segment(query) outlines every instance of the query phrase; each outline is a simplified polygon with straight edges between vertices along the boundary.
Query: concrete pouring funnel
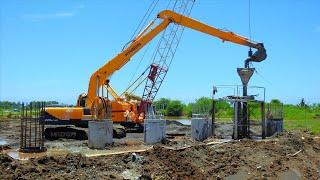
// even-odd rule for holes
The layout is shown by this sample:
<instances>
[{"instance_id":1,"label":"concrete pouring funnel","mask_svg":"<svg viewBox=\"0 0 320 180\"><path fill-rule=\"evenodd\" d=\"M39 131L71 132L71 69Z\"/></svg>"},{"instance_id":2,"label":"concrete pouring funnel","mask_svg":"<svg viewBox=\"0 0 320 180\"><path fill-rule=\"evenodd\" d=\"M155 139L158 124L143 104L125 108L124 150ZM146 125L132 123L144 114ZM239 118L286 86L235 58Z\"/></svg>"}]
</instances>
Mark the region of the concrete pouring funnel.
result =
<instances>
[{"instance_id":1,"label":"concrete pouring funnel","mask_svg":"<svg viewBox=\"0 0 320 180\"><path fill-rule=\"evenodd\" d=\"M238 75L239 75L243 84L243 85L247 85L254 72L255 69L253 68L237 68Z\"/></svg>"}]
</instances>

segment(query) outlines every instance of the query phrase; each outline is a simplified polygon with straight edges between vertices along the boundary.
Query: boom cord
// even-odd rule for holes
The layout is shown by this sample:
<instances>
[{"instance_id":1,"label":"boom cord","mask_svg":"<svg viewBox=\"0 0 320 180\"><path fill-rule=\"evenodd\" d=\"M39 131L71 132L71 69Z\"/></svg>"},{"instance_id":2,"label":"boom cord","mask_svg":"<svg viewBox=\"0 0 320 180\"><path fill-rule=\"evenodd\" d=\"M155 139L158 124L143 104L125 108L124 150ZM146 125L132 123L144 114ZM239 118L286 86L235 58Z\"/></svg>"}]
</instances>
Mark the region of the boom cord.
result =
<instances>
[{"instance_id":1,"label":"boom cord","mask_svg":"<svg viewBox=\"0 0 320 180\"><path fill-rule=\"evenodd\" d=\"M247 0L249 1L249 7L248 12L249 10L248 15L248 22L249 36L250 42L252 40L252 36L251 25L251 0Z\"/></svg>"},{"instance_id":2,"label":"boom cord","mask_svg":"<svg viewBox=\"0 0 320 180\"><path fill-rule=\"evenodd\" d=\"M131 43L138 32L141 32L142 29L146 23L150 16L152 12L153 12L159 1L160 0L154 0L150 5L147 10L145 14L139 23L139 24L132 35L129 42L124 45L123 49L130 43ZM133 74L128 84L129 85L131 84L134 77L135 76L136 76L137 71L139 68L143 59L144 59L146 53L150 46L150 44L149 44L143 54L142 57L139 62L134 73Z\"/></svg>"},{"instance_id":3,"label":"boom cord","mask_svg":"<svg viewBox=\"0 0 320 180\"><path fill-rule=\"evenodd\" d=\"M255 67L255 70L254 70L256 74L258 74L260 77L261 78L266 82L271 85L272 85L272 83L259 73L258 72Z\"/></svg>"},{"instance_id":4,"label":"boom cord","mask_svg":"<svg viewBox=\"0 0 320 180\"><path fill-rule=\"evenodd\" d=\"M149 43L144 51L142 56L139 61L138 65L136 66L135 71L130 79L129 84L128 82L128 86L131 84L134 78L137 74L138 70L140 67L142 62L145 57L146 54L149 49L151 44Z\"/></svg>"},{"instance_id":5,"label":"boom cord","mask_svg":"<svg viewBox=\"0 0 320 180\"><path fill-rule=\"evenodd\" d=\"M252 36L251 25L251 0L248 0L248 24L249 38L250 42L252 40ZM252 49L250 46L249 51L249 55L253 54L252 53Z\"/></svg>"},{"instance_id":6,"label":"boom cord","mask_svg":"<svg viewBox=\"0 0 320 180\"><path fill-rule=\"evenodd\" d=\"M160 0L154 0L149 6L146 12L143 17L140 21L137 27L131 37L129 42L126 43L122 49L123 50L124 50L126 46L132 42L134 38L137 34L139 32L140 32L145 25L151 14L153 12L159 1Z\"/></svg>"},{"instance_id":7,"label":"boom cord","mask_svg":"<svg viewBox=\"0 0 320 180\"><path fill-rule=\"evenodd\" d=\"M123 96L125 93L126 92L141 78L147 71L149 69L149 65L143 72L133 83L129 84L125 91L119 96Z\"/></svg>"}]
</instances>

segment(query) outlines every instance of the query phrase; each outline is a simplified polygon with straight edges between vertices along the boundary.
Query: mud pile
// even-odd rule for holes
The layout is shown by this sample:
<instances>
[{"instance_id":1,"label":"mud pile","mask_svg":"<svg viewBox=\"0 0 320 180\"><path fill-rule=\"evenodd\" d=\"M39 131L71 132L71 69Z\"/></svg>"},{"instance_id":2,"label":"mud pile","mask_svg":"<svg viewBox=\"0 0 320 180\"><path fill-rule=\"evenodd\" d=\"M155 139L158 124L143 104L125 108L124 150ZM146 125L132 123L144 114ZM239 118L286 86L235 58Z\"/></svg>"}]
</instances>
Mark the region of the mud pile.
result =
<instances>
[{"instance_id":1,"label":"mud pile","mask_svg":"<svg viewBox=\"0 0 320 180\"><path fill-rule=\"evenodd\" d=\"M15 160L4 154L0 154L0 175L1 179L23 178L27 179L42 178L70 178L87 179L100 178L109 179L114 178L119 179L128 178L157 179L182 179L187 177L191 179L205 179L209 178L220 179L228 177L233 177L245 179L256 178L267 178L267 179L300 177L304 179L320 179L320 138L307 133L299 132L289 132L275 138L262 141L253 141L249 140L237 141L216 145L209 145L199 144L193 147L177 150L171 150L160 144L156 146L151 150L141 153L130 153L118 155L104 156L87 158L76 154L70 154L63 156L44 157L25 161L21 161Z\"/></svg>"},{"instance_id":2,"label":"mud pile","mask_svg":"<svg viewBox=\"0 0 320 180\"><path fill-rule=\"evenodd\" d=\"M146 159L142 173L148 177L155 178L159 177L170 178L179 178L189 177L199 179L213 178L217 179L234 176L238 178L268 178L272 179L277 178L293 177L291 171L297 173L293 175L307 179L320 179L320 138L315 138L308 134L298 133L288 133L274 140L260 141L249 141L251 140L237 141L212 147L208 146L198 146L179 151L168 150L163 148L156 148L151 152L145 153Z\"/></svg>"},{"instance_id":3,"label":"mud pile","mask_svg":"<svg viewBox=\"0 0 320 180\"><path fill-rule=\"evenodd\" d=\"M34 179L38 178L43 179L51 178L56 179L54 178L62 179L60 178L71 179L77 177L77 179L83 179L90 178L88 179L103 178L121 178L116 174L125 170L126 168L125 164L121 161L119 161L119 156L115 159L112 157L105 157L100 159L96 158L87 158L80 155L73 155L50 157L45 157L37 159L33 159L26 161L19 161L11 159L9 156L1 154L0 157L1 168L3 169L0 173L1 179L16 179L20 178L27 179Z\"/></svg>"}]
</instances>

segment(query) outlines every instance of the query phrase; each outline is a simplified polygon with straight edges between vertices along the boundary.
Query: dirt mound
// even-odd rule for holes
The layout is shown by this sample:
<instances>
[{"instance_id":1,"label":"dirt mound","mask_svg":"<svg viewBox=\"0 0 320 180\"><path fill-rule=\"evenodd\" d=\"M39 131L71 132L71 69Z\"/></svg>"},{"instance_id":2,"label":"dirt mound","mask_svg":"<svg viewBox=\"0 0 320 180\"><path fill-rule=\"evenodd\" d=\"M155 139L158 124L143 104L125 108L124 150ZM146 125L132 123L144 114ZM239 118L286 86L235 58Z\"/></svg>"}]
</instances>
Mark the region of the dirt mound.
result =
<instances>
[{"instance_id":1,"label":"dirt mound","mask_svg":"<svg viewBox=\"0 0 320 180\"><path fill-rule=\"evenodd\" d=\"M320 138L304 132L289 132L271 139L261 141L245 140L237 141L216 145L193 144L196 146L178 150L167 149L160 144L156 146L151 150L140 153L130 153L118 155L104 156L87 158L77 154L70 154L62 156L51 156L21 161L15 160L4 154L0 154L0 179L15 179L19 178L28 179L33 179L37 178L44 179L52 178L81 179L120 179L127 178L156 179L222 179L228 177L235 177L244 179L257 178L277 179L280 177L291 177L292 175L306 179L320 179Z\"/></svg>"},{"instance_id":2,"label":"dirt mound","mask_svg":"<svg viewBox=\"0 0 320 180\"><path fill-rule=\"evenodd\" d=\"M175 120L166 120L166 133L170 135L171 134L189 135L191 134L191 126L189 125L185 125L180 122L179 122Z\"/></svg>"},{"instance_id":3,"label":"dirt mound","mask_svg":"<svg viewBox=\"0 0 320 180\"><path fill-rule=\"evenodd\" d=\"M181 126L187 126L182 123L178 121L174 120L166 120L166 125L168 126L172 125Z\"/></svg>"},{"instance_id":4,"label":"dirt mound","mask_svg":"<svg viewBox=\"0 0 320 180\"><path fill-rule=\"evenodd\" d=\"M143 165L141 172L144 177L149 177L153 179L159 177L166 179L172 178L177 179L183 179L187 178L196 179L204 179L205 177L202 172L200 168L192 164L190 164L189 157L184 153L177 151L165 149L157 146L154 150L147 152L141 155L147 157Z\"/></svg>"},{"instance_id":5,"label":"dirt mound","mask_svg":"<svg viewBox=\"0 0 320 180\"><path fill-rule=\"evenodd\" d=\"M0 152L4 151L5 150L11 149L10 145L0 145Z\"/></svg>"},{"instance_id":6,"label":"dirt mound","mask_svg":"<svg viewBox=\"0 0 320 180\"><path fill-rule=\"evenodd\" d=\"M141 169L141 173L146 177L154 178L175 179L182 179L186 178L195 179L209 179L207 178L219 179L239 174L244 174L239 177L246 178L257 178L255 177L276 179L286 173L290 174L291 171L297 172L303 179L318 179L320 176L320 140L315 138L309 134L296 132L294 133L287 133L277 138L264 141L254 141L250 140L236 141L216 146L205 146L201 145L183 150L176 151L158 147L151 151L146 152L142 154L146 159Z\"/></svg>"},{"instance_id":7,"label":"dirt mound","mask_svg":"<svg viewBox=\"0 0 320 180\"><path fill-rule=\"evenodd\" d=\"M12 158L7 155L3 154L0 154L0 160L1 164L4 163L11 163L13 161Z\"/></svg>"},{"instance_id":8,"label":"dirt mound","mask_svg":"<svg viewBox=\"0 0 320 180\"><path fill-rule=\"evenodd\" d=\"M26 161L20 161L14 160L8 156L1 154L0 159L2 171L0 175L1 179L37 179L35 178L46 179L51 178L53 179L58 178L58 179L62 178L70 179L74 178L83 179L90 179L101 178L103 179L120 178L117 174L122 171L127 167L116 157L117 161L114 161L112 156L107 158L98 159L92 158L87 158L82 156L78 154L69 154L65 156L48 157L44 157L37 159L33 159Z\"/></svg>"}]
</instances>

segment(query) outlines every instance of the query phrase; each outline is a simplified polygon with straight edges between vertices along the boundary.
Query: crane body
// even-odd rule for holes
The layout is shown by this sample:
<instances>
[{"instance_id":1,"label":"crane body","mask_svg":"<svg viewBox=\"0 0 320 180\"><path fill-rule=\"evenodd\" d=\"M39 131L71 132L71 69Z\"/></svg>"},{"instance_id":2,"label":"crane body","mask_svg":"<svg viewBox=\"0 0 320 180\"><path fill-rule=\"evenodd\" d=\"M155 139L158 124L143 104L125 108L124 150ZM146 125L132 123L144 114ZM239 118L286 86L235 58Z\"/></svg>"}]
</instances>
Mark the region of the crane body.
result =
<instances>
[{"instance_id":1,"label":"crane body","mask_svg":"<svg viewBox=\"0 0 320 180\"><path fill-rule=\"evenodd\" d=\"M123 67L133 56L167 27L171 22L220 39L224 42L226 41L256 49L258 50L252 55L248 57L247 61L260 62L267 58L266 51L262 43L258 43L250 40L247 38L228 31L221 30L198 21L188 17L169 10L164 10L158 14L157 18L149 24L147 26L141 33L136 36L124 50L106 63L93 73L90 78L87 94L81 94L78 99L76 107L68 107L64 108L56 107L52 107L46 108L45 113L49 119L53 119L59 121L67 121L71 124L81 124L81 122L86 122L93 119L104 119L107 113L107 109L111 109L111 118L114 123L124 123L129 122L133 124L142 124L144 119L144 114L146 110L145 103L150 104L153 102L144 102L131 101L118 95L109 84L109 80L110 76ZM113 100L103 95L103 88L112 96ZM149 78L155 76L156 71L150 71ZM156 20L161 20L159 24L155 25Z\"/></svg>"}]
</instances>

